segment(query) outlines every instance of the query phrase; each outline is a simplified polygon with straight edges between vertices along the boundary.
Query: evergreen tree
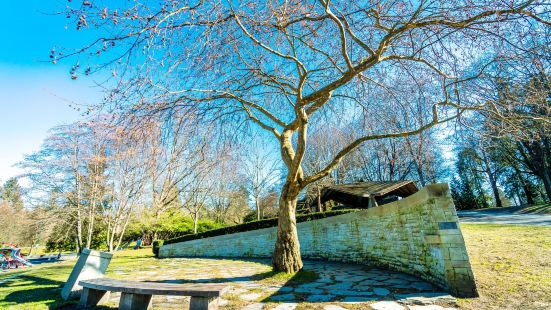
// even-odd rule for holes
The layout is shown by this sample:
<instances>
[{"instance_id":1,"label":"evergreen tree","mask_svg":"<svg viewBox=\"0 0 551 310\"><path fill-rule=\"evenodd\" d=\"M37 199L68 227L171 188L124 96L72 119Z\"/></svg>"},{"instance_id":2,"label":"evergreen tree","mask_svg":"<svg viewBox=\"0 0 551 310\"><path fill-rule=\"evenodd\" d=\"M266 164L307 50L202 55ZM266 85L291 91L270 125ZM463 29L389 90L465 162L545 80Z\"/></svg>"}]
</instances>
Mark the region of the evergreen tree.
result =
<instances>
[{"instance_id":1,"label":"evergreen tree","mask_svg":"<svg viewBox=\"0 0 551 310\"><path fill-rule=\"evenodd\" d=\"M1 198L5 201L17 212L21 211L23 209L22 190L16 178L10 178L4 183L3 188L1 192Z\"/></svg>"},{"instance_id":2,"label":"evergreen tree","mask_svg":"<svg viewBox=\"0 0 551 310\"><path fill-rule=\"evenodd\" d=\"M451 193L457 209L477 209L489 207L488 197L483 188L484 178L483 174L476 166L477 157L474 150L470 148L463 148L458 151L458 159L456 163L456 169L457 175L453 180L451 186Z\"/></svg>"}]
</instances>

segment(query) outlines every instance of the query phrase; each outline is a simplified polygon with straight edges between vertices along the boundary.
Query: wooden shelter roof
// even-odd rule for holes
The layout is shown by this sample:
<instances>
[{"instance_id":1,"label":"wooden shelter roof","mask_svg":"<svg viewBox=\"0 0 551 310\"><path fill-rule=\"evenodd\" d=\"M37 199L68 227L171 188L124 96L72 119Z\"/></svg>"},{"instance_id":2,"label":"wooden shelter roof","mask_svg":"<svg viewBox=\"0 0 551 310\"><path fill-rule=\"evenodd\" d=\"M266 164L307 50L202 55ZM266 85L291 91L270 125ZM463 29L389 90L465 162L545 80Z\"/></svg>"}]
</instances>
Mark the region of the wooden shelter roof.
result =
<instances>
[{"instance_id":1,"label":"wooden shelter roof","mask_svg":"<svg viewBox=\"0 0 551 310\"><path fill-rule=\"evenodd\" d=\"M321 191L321 204L331 200L344 204L362 207L367 207L370 199L374 198L379 200L389 196L407 197L417 192L418 189L413 181L391 181L387 182L366 182L326 186Z\"/></svg>"}]
</instances>

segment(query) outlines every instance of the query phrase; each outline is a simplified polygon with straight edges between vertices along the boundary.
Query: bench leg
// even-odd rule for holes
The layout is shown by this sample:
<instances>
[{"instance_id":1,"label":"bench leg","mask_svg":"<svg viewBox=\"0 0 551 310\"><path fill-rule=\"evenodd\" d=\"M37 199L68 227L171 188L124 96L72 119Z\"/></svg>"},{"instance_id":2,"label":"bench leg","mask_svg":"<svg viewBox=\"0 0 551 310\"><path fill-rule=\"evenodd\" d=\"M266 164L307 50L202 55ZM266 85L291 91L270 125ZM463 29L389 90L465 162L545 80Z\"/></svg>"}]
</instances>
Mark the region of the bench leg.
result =
<instances>
[{"instance_id":1,"label":"bench leg","mask_svg":"<svg viewBox=\"0 0 551 310\"><path fill-rule=\"evenodd\" d=\"M82 289L79 305L79 306L84 308L89 307L93 307L99 304L104 303L109 299L110 293L110 292L99 290L83 287L83 291Z\"/></svg>"},{"instance_id":2,"label":"bench leg","mask_svg":"<svg viewBox=\"0 0 551 310\"><path fill-rule=\"evenodd\" d=\"M190 305L189 309L192 310L217 310L218 308L218 304L219 298L215 297L202 297L192 296L190 301Z\"/></svg>"},{"instance_id":3,"label":"bench leg","mask_svg":"<svg viewBox=\"0 0 551 310\"><path fill-rule=\"evenodd\" d=\"M122 292L121 295L119 305L119 310L142 310L151 309L152 305L151 301L152 295L134 294L126 293Z\"/></svg>"}]
</instances>

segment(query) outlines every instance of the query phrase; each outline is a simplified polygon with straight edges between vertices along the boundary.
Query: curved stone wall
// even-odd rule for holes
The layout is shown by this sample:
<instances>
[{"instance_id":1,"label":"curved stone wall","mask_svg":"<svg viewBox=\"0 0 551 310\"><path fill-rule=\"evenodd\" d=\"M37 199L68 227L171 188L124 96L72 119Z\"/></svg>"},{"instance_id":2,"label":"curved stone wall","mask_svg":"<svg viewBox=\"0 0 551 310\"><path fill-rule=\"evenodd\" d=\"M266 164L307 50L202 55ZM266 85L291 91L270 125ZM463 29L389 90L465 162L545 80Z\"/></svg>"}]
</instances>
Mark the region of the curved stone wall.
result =
<instances>
[{"instance_id":1,"label":"curved stone wall","mask_svg":"<svg viewBox=\"0 0 551 310\"><path fill-rule=\"evenodd\" d=\"M380 206L351 213L313 221L303 222L297 225L303 258L350 262L380 266L416 275L449 291L456 296L467 297L477 296L475 283L455 209L447 184L433 184L425 187L415 194L401 200ZM276 227L227 235L195 240L162 246L160 250L160 257L271 257L276 237Z\"/></svg>"}]
</instances>

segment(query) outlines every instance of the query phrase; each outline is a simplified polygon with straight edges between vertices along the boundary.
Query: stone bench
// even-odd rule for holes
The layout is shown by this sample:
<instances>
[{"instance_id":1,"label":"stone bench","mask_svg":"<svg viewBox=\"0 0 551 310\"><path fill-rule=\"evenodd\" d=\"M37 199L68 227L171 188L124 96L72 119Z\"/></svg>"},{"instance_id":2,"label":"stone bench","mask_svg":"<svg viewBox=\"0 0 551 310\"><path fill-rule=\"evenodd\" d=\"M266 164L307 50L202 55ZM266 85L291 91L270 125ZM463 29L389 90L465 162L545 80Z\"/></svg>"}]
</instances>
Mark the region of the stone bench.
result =
<instances>
[{"instance_id":1,"label":"stone bench","mask_svg":"<svg viewBox=\"0 0 551 310\"><path fill-rule=\"evenodd\" d=\"M79 305L84 308L91 307L95 307L99 302L107 299L110 292L121 292L119 305L119 309L126 310L130 310L147 309L151 308L151 299L152 295L192 296L191 297L189 310L205 310L218 309L218 303L219 297L230 287L226 285L216 284L175 284L152 282L143 282L111 279L107 278L93 279L81 281L78 284L83 287Z\"/></svg>"}]
</instances>

